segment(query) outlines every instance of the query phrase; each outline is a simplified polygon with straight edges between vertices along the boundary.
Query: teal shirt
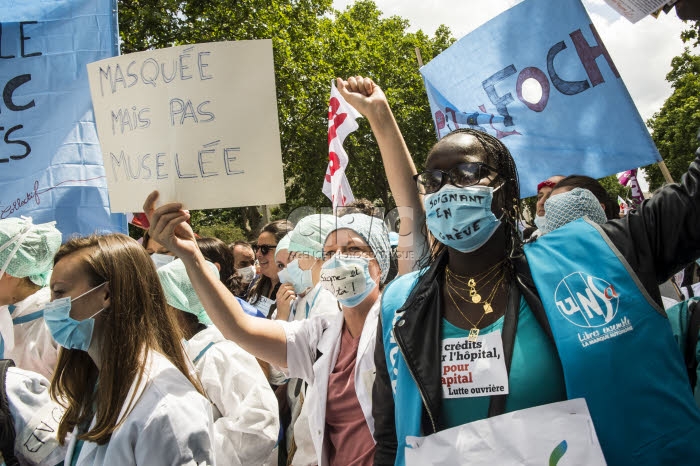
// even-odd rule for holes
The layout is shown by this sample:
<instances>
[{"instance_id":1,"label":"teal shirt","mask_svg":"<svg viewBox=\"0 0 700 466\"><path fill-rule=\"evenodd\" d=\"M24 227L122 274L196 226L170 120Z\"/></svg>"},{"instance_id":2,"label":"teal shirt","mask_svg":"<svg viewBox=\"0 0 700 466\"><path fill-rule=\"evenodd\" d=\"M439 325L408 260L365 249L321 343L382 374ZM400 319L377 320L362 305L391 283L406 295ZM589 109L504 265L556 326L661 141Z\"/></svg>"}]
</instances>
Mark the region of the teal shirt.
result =
<instances>
[{"instance_id":1,"label":"teal shirt","mask_svg":"<svg viewBox=\"0 0 700 466\"><path fill-rule=\"evenodd\" d=\"M509 377L509 393L506 400L506 412L510 412L550 403L566 400L567 398L563 374L555 346L544 332L524 299L521 298L519 316ZM446 428L452 427L487 418L490 396L465 398L443 398L440 415L440 424ZM441 339L456 338L467 338L469 331L454 326L442 318ZM479 334L486 334L497 330L502 331L504 317L481 330Z\"/></svg>"}]
</instances>

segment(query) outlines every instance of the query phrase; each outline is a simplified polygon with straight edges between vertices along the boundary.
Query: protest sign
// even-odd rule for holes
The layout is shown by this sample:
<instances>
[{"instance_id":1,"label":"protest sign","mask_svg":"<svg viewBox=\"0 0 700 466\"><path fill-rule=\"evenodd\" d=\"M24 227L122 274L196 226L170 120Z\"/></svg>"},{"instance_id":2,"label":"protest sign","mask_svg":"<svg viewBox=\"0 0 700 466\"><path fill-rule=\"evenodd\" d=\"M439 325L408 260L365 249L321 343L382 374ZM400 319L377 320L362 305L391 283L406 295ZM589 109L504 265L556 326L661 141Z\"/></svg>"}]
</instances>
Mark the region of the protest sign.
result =
<instances>
[{"instance_id":1,"label":"protest sign","mask_svg":"<svg viewBox=\"0 0 700 466\"><path fill-rule=\"evenodd\" d=\"M480 335L473 339L467 338L445 338L442 342L441 366L443 398L454 398L477 397L494 394L504 395L509 393L508 374L503 356L503 346L500 331L496 331Z\"/></svg>"},{"instance_id":2,"label":"protest sign","mask_svg":"<svg viewBox=\"0 0 700 466\"><path fill-rule=\"evenodd\" d=\"M472 128L484 131L502 140L514 157L518 170L522 198L535 195L537 183L553 175L583 174L597 178L659 161L660 156L607 50L579 0L525 0L461 39L421 69L439 139L457 128Z\"/></svg>"},{"instance_id":3,"label":"protest sign","mask_svg":"<svg viewBox=\"0 0 700 466\"><path fill-rule=\"evenodd\" d=\"M512 412L441 431L426 437L407 437L406 466L449 465L467 465L532 466L565 464L572 465L602 466L606 464L585 400L581 398Z\"/></svg>"},{"instance_id":4,"label":"protest sign","mask_svg":"<svg viewBox=\"0 0 700 466\"><path fill-rule=\"evenodd\" d=\"M86 68L87 63L116 55L118 43L115 4L112 0L29 0L4 2L0 14L0 87L3 97L0 107L0 218L32 216L34 223L56 221L64 239L75 233L86 234L102 231L126 232L125 216L110 214L105 177L92 110Z\"/></svg>"},{"instance_id":5,"label":"protest sign","mask_svg":"<svg viewBox=\"0 0 700 466\"><path fill-rule=\"evenodd\" d=\"M656 12L668 4L673 4L676 0L605 0L606 3L631 22L635 23L642 19L648 15Z\"/></svg>"},{"instance_id":6,"label":"protest sign","mask_svg":"<svg viewBox=\"0 0 700 466\"><path fill-rule=\"evenodd\" d=\"M140 211L145 198L155 188L162 194L158 202L182 202L187 209L218 208L281 203L285 201L271 40L258 40L188 45L126 55L90 64L88 72L107 178L112 209L119 212Z\"/></svg>"}]
</instances>

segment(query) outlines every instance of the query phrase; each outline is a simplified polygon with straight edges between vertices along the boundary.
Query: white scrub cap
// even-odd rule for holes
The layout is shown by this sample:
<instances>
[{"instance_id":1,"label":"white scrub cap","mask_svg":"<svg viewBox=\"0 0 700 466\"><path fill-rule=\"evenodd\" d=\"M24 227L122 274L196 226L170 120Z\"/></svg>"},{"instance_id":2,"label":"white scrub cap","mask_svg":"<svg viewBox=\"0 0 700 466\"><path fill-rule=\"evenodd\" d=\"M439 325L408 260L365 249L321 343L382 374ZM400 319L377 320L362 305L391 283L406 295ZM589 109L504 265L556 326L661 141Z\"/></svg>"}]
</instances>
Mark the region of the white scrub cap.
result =
<instances>
[{"instance_id":1,"label":"white scrub cap","mask_svg":"<svg viewBox=\"0 0 700 466\"><path fill-rule=\"evenodd\" d=\"M283 250L289 250L290 243L291 237L291 233L287 233L278 243L274 254L275 260L276 260L278 253L282 251Z\"/></svg>"},{"instance_id":2,"label":"white scrub cap","mask_svg":"<svg viewBox=\"0 0 700 466\"><path fill-rule=\"evenodd\" d=\"M335 229L337 217L331 215L315 214L303 218L300 220L290 234L290 243L288 248L290 252L305 253L319 259L323 258L323 245L326 238L331 231Z\"/></svg>"},{"instance_id":3,"label":"white scrub cap","mask_svg":"<svg viewBox=\"0 0 700 466\"><path fill-rule=\"evenodd\" d=\"M357 213L359 214L350 214L337 218L337 224L329 233L341 229L349 229L355 232L362 237L365 242L370 246L379 264L382 273L380 282L384 282L389 272L391 247L389 241L389 235L383 220L375 217Z\"/></svg>"},{"instance_id":4,"label":"white scrub cap","mask_svg":"<svg viewBox=\"0 0 700 466\"><path fill-rule=\"evenodd\" d=\"M27 277L34 283L42 287L48 284L54 256L60 246L62 238L60 231L55 228L55 222L34 225L30 216L20 218L11 218L0 220L0 277L6 273L14 277L21 278Z\"/></svg>"},{"instance_id":5,"label":"white scrub cap","mask_svg":"<svg viewBox=\"0 0 700 466\"><path fill-rule=\"evenodd\" d=\"M168 264L161 267L157 270L166 299L167 303L171 306L184 312L196 315L200 323L207 325L211 325L212 323L205 311L197 295L187 274L184 263L180 259L176 259ZM213 263L206 261L207 266L219 277L219 271Z\"/></svg>"}]
</instances>

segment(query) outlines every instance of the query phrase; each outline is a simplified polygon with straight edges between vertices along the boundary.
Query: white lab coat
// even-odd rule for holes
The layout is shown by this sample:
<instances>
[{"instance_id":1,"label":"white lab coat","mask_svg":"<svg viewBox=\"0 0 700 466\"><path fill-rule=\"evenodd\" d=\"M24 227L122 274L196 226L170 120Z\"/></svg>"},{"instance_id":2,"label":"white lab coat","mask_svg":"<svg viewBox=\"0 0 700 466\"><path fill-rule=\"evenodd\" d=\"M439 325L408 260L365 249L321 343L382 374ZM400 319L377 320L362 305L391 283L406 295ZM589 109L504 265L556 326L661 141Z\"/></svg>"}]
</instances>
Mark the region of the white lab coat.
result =
<instances>
[{"instance_id":1,"label":"white lab coat","mask_svg":"<svg viewBox=\"0 0 700 466\"><path fill-rule=\"evenodd\" d=\"M64 410L56 403L51 400L49 393L49 381L40 374L14 367L10 367L7 372L6 381L6 392L15 430L15 454L22 465L54 466L62 462L65 457L66 447L59 445L56 434L58 426Z\"/></svg>"},{"instance_id":2,"label":"white lab coat","mask_svg":"<svg viewBox=\"0 0 700 466\"><path fill-rule=\"evenodd\" d=\"M328 452L324 450L325 417L329 377L336 363L339 352L344 319L342 312L328 318L324 316L283 324L287 341L287 372L290 377L297 377L306 381L309 385L304 405L308 407L308 423L317 456L318 465L325 466L329 464ZM378 314L381 306L379 298L367 315L360 338L355 368L355 387L358 400L371 433L374 434L374 420L372 416L372 388L376 373L374 362L374 354ZM322 354L317 360L317 352Z\"/></svg>"},{"instance_id":3,"label":"white lab coat","mask_svg":"<svg viewBox=\"0 0 700 466\"><path fill-rule=\"evenodd\" d=\"M210 326L192 337L186 344L187 354L193 362L197 374L213 406L215 439L214 444L216 454L220 464L231 465L259 465L268 460L276 444L279 434L279 420L277 399L256 359L233 342L226 339L216 327Z\"/></svg>"},{"instance_id":4,"label":"white lab coat","mask_svg":"<svg viewBox=\"0 0 700 466\"><path fill-rule=\"evenodd\" d=\"M289 321L299 321L325 315L329 318L340 313L337 300L333 294L318 283L304 295L299 297L295 300L289 317ZM293 378L288 381L287 392L287 398L290 409L290 422L286 434L286 446L288 453L292 447L293 442L296 446L296 451L309 450L314 453L314 447L310 441L310 434L306 433L297 438L296 429L296 424L302 409L303 380L297 378ZM300 427L308 430L308 421ZM307 445L302 445L306 439Z\"/></svg>"},{"instance_id":5,"label":"white lab coat","mask_svg":"<svg viewBox=\"0 0 700 466\"><path fill-rule=\"evenodd\" d=\"M39 317L28 322L13 325L14 341L14 349L5 348L4 358L13 360L17 367L38 373L51 380L57 360L58 347L44 321L43 316ZM40 311L50 302L50 290L47 286L16 304L11 316L14 322L21 318ZM9 312L8 306L4 306L0 310L0 314Z\"/></svg>"},{"instance_id":6,"label":"white lab coat","mask_svg":"<svg viewBox=\"0 0 700 466\"><path fill-rule=\"evenodd\" d=\"M77 466L94 466L133 465L152 466L215 465L213 418L210 402L198 392L180 371L164 356L151 350L146 358L146 371L140 384L133 383L120 413L118 422L125 420L113 433L108 443L101 445L91 442L84 443L78 457ZM67 448L65 464L69 466L76 446L76 430ZM126 411L135 394L136 402L130 412Z\"/></svg>"}]
</instances>

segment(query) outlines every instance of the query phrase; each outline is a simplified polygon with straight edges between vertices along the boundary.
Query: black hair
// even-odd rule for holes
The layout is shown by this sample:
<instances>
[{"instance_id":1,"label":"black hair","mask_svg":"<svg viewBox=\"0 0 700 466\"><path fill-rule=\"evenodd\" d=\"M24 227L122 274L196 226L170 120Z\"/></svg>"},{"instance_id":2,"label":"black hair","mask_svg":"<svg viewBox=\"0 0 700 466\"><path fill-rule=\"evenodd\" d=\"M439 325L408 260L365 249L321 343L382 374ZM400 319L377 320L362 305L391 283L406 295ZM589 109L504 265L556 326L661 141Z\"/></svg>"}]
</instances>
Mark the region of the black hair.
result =
<instances>
[{"instance_id":1,"label":"black hair","mask_svg":"<svg viewBox=\"0 0 700 466\"><path fill-rule=\"evenodd\" d=\"M261 233L264 232L270 233L274 235L276 244L283 239L285 235L293 230L294 226L289 220L277 220L267 224L262 228ZM272 286L272 282L270 278L261 274L261 275L255 284L250 290L249 295L252 298L251 303L254 304L258 302L261 296L270 291ZM274 256L274 249L272 253Z\"/></svg>"},{"instance_id":2,"label":"black hair","mask_svg":"<svg viewBox=\"0 0 700 466\"><path fill-rule=\"evenodd\" d=\"M502 222L506 230L505 235L507 243L505 246L511 258L521 252L522 241L517 224L520 217L519 208L520 189L516 165L511 154L506 146L497 138L487 133L470 128L459 128L445 136L433 146L427 158L439 147L440 143L458 134L467 134L473 136L479 143L486 153L487 157L486 161L496 169L499 178L503 179L504 183L502 187L494 193L492 208L497 207L501 212L493 212L498 217L502 217ZM441 255L447 247L432 236L428 253L420 261L421 266L426 266Z\"/></svg>"},{"instance_id":3,"label":"black hair","mask_svg":"<svg viewBox=\"0 0 700 466\"><path fill-rule=\"evenodd\" d=\"M220 239L212 237L203 237L197 239L197 243L205 259L213 263L219 264L220 268L219 273L221 282L225 284L230 291L235 294L235 290L232 286L232 278L235 272L234 267L234 257L230 248Z\"/></svg>"},{"instance_id":4,"label":"black hair","mask_svg":"<svg viewBox=\"0 0 700 466\"><path fill-rule=\"evenodd\" d=\"M602 185L596 179L582 175L570 175L561 180L554 186L553 190L561 188L581 188L586 189L592 193L604 207L605 215L608 220L619 218L620 209L618 204L614 201Z\"/></svg>"}]
</instances>

